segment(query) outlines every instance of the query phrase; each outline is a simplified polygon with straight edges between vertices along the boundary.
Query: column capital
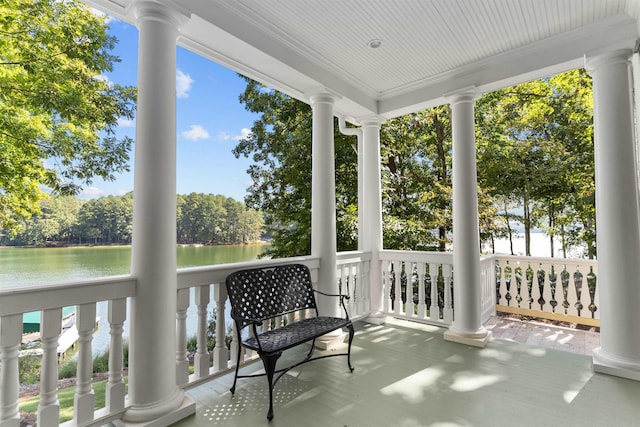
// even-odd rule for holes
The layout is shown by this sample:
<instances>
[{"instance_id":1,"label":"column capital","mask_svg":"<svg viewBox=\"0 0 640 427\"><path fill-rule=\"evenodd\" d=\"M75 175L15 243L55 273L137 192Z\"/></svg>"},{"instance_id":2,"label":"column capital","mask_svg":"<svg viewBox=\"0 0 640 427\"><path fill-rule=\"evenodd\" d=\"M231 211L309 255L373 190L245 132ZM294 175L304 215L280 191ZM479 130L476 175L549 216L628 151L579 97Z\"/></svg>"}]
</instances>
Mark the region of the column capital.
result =
<instances>
[{"instance_id":1,"label":"column capital","mask_svg":"<svg viewBox=\"0 0 640 427\"><path fill-rule=\"evenodd\" d=\"M463 88L448 93L444 95L445 100L452 105L462 102L472 102L476 100L480 95L478 89L474 86L471 86Z\"/></svg>"},{"instance_id":2,"label":"column capital","mask_svg":"<svg viewBox=\"0 0 640 427\"><path fill-rule=\"evenodd\" d=\"M633 52L632 49L619 49L593 55L585 56L585 67L590 74L597 72L600 67L606 65L629 63L631 56Z\"/></svg>"},{"instance_id":3,"label":"column capital","mask_svg":"<svg viewBox=\"0 0 640 427\"><path fill-rule=\"evenodd\" d=\"M309 96L309 100L312 107L317 104L328 104L333 105L335 102L336 96L330 93L326 92L318 92L320 93L313 94Z\"/></svg>"},{"instance_id":4,"label":"column capital","mask_svg":"<svg viewBox=\"0 0 640 427\"><path fill-rule=\"evenodd\" d=\"M191 15L190 11L169 0L161 3L153 0L143 0L134 3L131 5L137 24L148 21L155 21L171 25L176 28L179 28L189 20Z\"/></svg>"},{"instance_id":5,"label":"column capital","mask_svg":"<svg viewBox=\"0 0 640 427\"><path fill-rule=\"evenodd\" d=\"M371 116L366 116L359 119L360 126L365 127L379 127L387 121L387 118L384 117L379 115L369 115Z\"/></svg>"}]
</instances>

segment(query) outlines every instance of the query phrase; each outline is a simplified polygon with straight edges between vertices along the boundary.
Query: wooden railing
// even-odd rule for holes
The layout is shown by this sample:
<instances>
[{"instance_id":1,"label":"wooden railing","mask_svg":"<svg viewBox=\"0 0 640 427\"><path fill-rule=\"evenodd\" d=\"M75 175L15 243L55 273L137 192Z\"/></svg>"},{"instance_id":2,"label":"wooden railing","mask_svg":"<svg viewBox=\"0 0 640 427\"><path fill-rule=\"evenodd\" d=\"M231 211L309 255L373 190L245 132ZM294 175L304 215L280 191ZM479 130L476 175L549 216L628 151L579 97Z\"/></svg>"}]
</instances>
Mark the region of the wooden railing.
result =
<instances>
[{"instance_id":1,"label":"wooden railing","mask_svg":"<svg viewBox=\"0 0 640 427\"><path fill-rule=\"evenodd\" d=\"M126 317L126 299L135 295L136 278L126 275L29 287L0 291L0 426L19 426L18 400L19 394L19 352L22 336L24 312L41 311L41 323L40 327L42 350L40 389L40 403L37 410L38 424L43 426L58 425L60 409L58 398L58 340L61 334L62 308L68 306L76 306L76 327L78 331L76 385L74 400L74 418L65 424L72 425L101 425L120 418L125 409L125 384L123 376L123 327ZM111 337L109 359L109 371L106 392L106 407L94 412L95 395L92 386L93 363L92 348L92 335L96 325L96 304L103 301L108 303L108 312Z\"/></svg>"},{"instance_id":2,"label":"wooden railing","mask_svg":"<svg viewBox=\"0 0 640 427\"><path fill-rule=\"evenodd\" d=\"M599 306L597 270L597 261L550 258L521 257L497 255L488 258L494 261L495 275L496 311L504 312L594 326L599 326Z\"/></svg>"},{"instance_id":3,"label":"wooden railing","mask_svg":"<svg viewBox=\"0 0 640 427\"><path fill-rule=\"evenodd\" d=\"M452 253L384 250L380 253L385 311L389 315L443 326L450 325L453 319L453 280Z\"/></svg>"},{"instance_id":4,"label":"wooden railing","mask_svg":"<svg viewBox=\"0 0 640 427\"><path fill-rule=\"evenodd\" d=\"M40 400L37 416L39 425L59 425L60 406L57 396L58 362L57 345L61 333L62 307L76 305L76 322L78 331L77 384L74 400L74 418L62 426L85 426L102 425L120 418L126 409L123 369L124 327L127 317L127 299L136 295L136 278L128 275L28 287L0 291L0 426L18 427L19 357L24 313L41 310L41 332L42 350ZM492 256L481 258L482 314L484 322L496 310L588 324L598 324L597 264L593 261L503 256ZM227 347L227 335L236 336L228 314L225 280L230 273L240 269L296 262L308 265L315 281L320 260L312 257L291 258L186 268L177 270L176 345L176 378L179 386L186 389L224 374L234 367L239 346L232 340ZM353 319L363 318L371 312L369 276L380 267L384 296L384 312L389 315L444 326L452 323L454 274L451 253L384 250L380 254L380 263L372 266L370 253L348 252L337 254L337 278L340 291L349 295L349 311ZM109 369L104 408L94 410L95 395L92 386L92 334L94 330L97 304L108 304L109 351ZM188 324L196 324L196 347L191 374L187 349ZM209 313L216 311L216 345L211 355L207 348ZM254 354L241 354L241 364L256 359Z\"/></svg>"},{"instance_id":5,"label":"wooden railing","mask_svg":"<svg viewBox=\"0 0 640 427\"><path fill-rule=\"evenodd\" d=\"M350 298L347 305L351 319L359 319L369 314L370 310L370 297L369 276L371 265L371 253L353 251L355 252L342 252L337 254L337 274L340 293L348 294Z\"/></svg>"}]
</instances>

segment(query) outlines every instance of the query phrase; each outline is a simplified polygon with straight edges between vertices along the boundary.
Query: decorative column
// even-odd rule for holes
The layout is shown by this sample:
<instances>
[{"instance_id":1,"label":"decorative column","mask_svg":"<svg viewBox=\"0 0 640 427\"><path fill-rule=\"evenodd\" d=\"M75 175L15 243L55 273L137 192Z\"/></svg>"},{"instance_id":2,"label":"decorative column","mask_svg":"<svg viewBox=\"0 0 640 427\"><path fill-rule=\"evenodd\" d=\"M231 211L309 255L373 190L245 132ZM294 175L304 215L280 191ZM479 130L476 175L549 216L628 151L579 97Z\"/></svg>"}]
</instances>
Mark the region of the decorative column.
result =
<instances>
[{"instance_id":1,"label":"decorative column","mask_svg":"<svg viewBox=\"0 0 640 427\"><path fill-rule=\"evenodd\" d=\"M610 52L586 58L586 65L593 78L594 108L594 141L596 193L596 218L599 298L600 302L600 347L593 351L593 366L595 371L632 379L640 380L640 309L640 238L636 165L632 93L630 70L631 49Z\"/></svg>"},{"instance_id":2,"label":"decorative column","mask_svg":"<svg viewBox=\"0 0 640 427\"><path fill-rule=\"evenodd\" d=\"M371 314L366 320L371 323L380 324L385 322L386 317L383 313L384 301L382 285L382 277L381 264L379 256L380 252L383 248L381 171L380 148L380 128L383 120L377 117L362 120L363 142L362 146L363 154L363 201L359 209L363 211L363 247L365 251L370 251L372 256L369 274Z\"/></svg>"},{"instance_id":3,"label":"decorative column","mask_svg":"<svg viewBox=\"0 0 640 427\"><path fill-rule=\"evenodd\" d=\"M125 423L140 423L154 421L154 425L168 425L195 412L195 404L186 398L182 390L176 385L175 339L177 297L176 218L176 43L179 26L187 17L161 3L144 1L134 5L139 35L137 118L135 153L133 231L131 272L137 279L136 296L131 299L130 351L129 358L129 388L128 392L130 408L122 417Z\"/></svg>"},{"instance_id":4,"label":"decorative column","mask_svg":"<svg viewBox=\"0 0 640 427\"><path fill-rule=\"evenodd\" d=\"M321 93L310 97L313 117L312 132L312 174L311 255L320 258L320 263L317 280L317 289L322 292L330 294L338 293L336 266L337 239L336 231L335 165L333 112L334 98L331 94ZM322 315L333 316L339 316L339 307L335 298L325 297L317 294L317 302L319 311ZM337 340L342 341L342 334L338 330L337 333L329 334L316 341L318 347L325 349L335 347Z\"/></svg>"},{"instance_id":5,"label":"decorative column","mask_svg":"<svg viewBox=\"0 0 640 427\"><path fill-rule=\"evenodd\" d=\"M445 339L483 348L490 339L490 334L481 324L481 312L480 253L477 188L474 106L477 93L476 88L468 88L447 96L451 105L452 138L453 208L453 216L454 320L448 331L444 335Z\"/></svg>"}]
</instances>

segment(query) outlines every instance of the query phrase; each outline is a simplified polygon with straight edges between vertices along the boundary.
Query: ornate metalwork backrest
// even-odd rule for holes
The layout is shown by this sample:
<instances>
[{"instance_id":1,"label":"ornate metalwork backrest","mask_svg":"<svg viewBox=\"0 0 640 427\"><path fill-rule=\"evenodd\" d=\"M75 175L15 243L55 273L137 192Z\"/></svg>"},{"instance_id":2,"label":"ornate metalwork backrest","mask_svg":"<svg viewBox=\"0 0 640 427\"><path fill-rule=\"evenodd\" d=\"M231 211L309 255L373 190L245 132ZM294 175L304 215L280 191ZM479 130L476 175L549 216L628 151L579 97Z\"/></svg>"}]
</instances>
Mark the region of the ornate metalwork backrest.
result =
<instances>
[{"instance_id":1,"label":"ornate metalwork backrest","mask_svg":"<svg viewBox=\"0 0 640 427\"><path fill-rule=\"evenodd\" d=\"M227 277L226 284L231 306L231 315L234 320L250 319L265 320L288 313L308 308L315 309L316 306L309 269L305 266L300 264L278 266L271 268L263 268L243 270L233 273ZM249 322L241 322L240 328L246 326Z\"/></svg>"}]
</instances>

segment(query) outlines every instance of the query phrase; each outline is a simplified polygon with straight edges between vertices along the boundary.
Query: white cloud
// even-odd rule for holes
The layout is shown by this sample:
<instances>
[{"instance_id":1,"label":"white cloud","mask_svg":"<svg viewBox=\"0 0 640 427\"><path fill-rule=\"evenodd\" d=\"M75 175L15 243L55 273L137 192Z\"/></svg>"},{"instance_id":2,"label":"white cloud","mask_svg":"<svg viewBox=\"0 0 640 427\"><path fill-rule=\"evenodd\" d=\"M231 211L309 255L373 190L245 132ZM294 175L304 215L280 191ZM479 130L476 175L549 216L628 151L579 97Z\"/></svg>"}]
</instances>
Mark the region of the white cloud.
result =
<instances>
[{"instance_id":1,"label":"white cloud","mask_svg":"<svg viewBox=\"0 0 640 427\"><path fill-rule=\"evenodd\" d=\"M135 120L131 120L122 118L118 118L117 121L119 127L135 127Z\"/></svg>"},{"instance_id":2,"label":"white cloud","mask_svg":"<svg viewBox=\"0 0 640 427\"><path fill-rule=\"evenodd\" d=\"M242 128L239 135L232 135L225 132L219 132L217 138L218 136L218 140L223 141L227 141L231 140L235 141L239 141L246 138L251 134L251 130L247 128Z\"/></svg>"},{"instance_id":3,"label":"white cloud","mask_svg":"<svg viewBox=\"0 0 640 427\"><path fill-rule=\"evenodd\" d=\"M186 74L179 69L178 68L176 75L176 93L178 98L187 98L192 85L194 82L190 75Z\"/></svg>"},{"instance_id":4,"label":"white cloud","mask_svg":"<svg viewBox=\"0 0 640 427\"><path fill-rule=\"evenodd\" d=\"M210 139L210 136L207 130L200 125L191 125L189 131L184 131L180 134L186 139L191 140Z\"/></svg>"},{"instance_id":5,"label":"white cloud","mask_svg":"<svg viewBox=\"0 0 640 427\"><path fill-rule=\"evenodd\" d=\"M98 196L102 195L106 193L105 191L96 187L86 187L88 188L84 188L80 193L80 196L87 197L91 197Z\"/></svg>"}]
</instances>

